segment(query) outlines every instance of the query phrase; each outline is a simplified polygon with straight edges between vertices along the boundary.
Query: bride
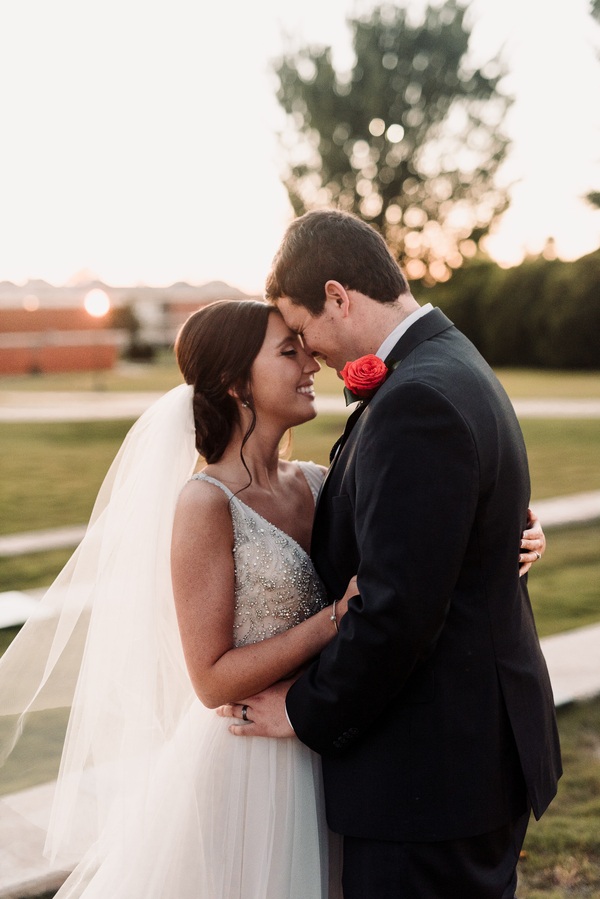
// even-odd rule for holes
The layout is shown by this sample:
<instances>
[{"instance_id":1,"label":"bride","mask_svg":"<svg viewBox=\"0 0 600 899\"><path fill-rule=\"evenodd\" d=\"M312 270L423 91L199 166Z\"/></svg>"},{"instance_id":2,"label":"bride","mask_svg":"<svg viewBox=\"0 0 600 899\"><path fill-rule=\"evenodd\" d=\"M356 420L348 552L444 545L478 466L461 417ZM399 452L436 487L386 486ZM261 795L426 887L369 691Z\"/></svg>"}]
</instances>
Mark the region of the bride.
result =
<instances>
[{"instance_id":1,"label":"bride","mask_svg":"<svg viewBox=\"0 0 600 899\"><path fill-rule=\"evenodd\" d=\"M132 427L101 488L85 538L0 663L0 712L13 716L15 741L29 711L72 705L45 852L74 870L58 893L57 899L341 899L340 841L326 829L319 757L296 739L237 738L229 732L230 721L212 711L295 674L333 638L350 597L358 592L353 578L344 597L327 597L308 555L315 500L326 469L312 463L283 461L278 448L285 431L316 416L312 378L319 367L274 307L255 301L217 301L191 315L176 340L176 357L186 383L162 396ZM195 474L199 456L208 464Z\"/></svg>"}]
</instances>

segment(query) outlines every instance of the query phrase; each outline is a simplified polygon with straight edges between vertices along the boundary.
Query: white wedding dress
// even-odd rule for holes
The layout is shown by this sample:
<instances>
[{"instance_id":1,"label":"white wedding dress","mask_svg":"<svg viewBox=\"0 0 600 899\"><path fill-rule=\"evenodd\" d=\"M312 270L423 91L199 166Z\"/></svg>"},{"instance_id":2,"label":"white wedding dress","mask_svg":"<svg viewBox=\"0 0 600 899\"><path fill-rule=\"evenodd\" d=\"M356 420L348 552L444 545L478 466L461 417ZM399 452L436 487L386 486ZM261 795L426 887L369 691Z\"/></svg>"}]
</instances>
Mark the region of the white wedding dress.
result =
<instances>
[{"instance_id":1,"label":"white wedding dress","mask_svg":"<svg viewBox=\"0 0 600 899\"><path fill-rule=\"evenodd\" d=\"M327 832L319 757L296 739L237 738L229 733L230 720L221 718L194 699L162 749L150 781L136 787L118 808L120 822L105 845L94 845L57 893L57 899L315 899L341 899L341 838ZM324 591L308 555L293 539L260 516L217 481L200 473L192 477L209 481L229 496L233 524L236 580L235 646L254 643L283 632L324 606ZM322 480L322 471L312 463L299 463L315 497Z\"/></svg>"}]
</instances>

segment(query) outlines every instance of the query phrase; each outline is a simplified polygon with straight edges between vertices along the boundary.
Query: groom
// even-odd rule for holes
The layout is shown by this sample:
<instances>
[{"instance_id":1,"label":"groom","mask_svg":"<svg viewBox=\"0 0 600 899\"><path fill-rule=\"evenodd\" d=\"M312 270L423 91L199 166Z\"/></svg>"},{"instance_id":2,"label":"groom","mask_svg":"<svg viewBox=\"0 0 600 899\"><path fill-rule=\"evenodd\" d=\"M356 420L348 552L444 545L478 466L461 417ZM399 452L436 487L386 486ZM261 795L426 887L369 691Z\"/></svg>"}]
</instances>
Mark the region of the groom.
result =
<instances>
[{"instance_id":1,"label":"groom","mask_svg":"<svg viewBox=\"0 0 600 899\"><path fill-rule=\"evenodd\" d=\"M295 219L285 234L267 282L267 295L308 348L339 372L347 362L372 353L385 360L390 374L374 395L351 415L318 501L311 554L330 597L339 597L356 571L359 591L339 625L339 634L289 690L275 688L249 701L252 724L243 735L284 735L292 732L322 756L328 821L331 829L344 835L344 899L450 899L513 899L516 886L516 866L531 808L538 819L554 797L561 768L553 698L530 607L525 577L520 578L516 561L530 497L527 457L519 425L507 396L485 361L440 310L418 305L383 239L371 226L344 212L322 209Z\"/></svg>"}]
</instances>

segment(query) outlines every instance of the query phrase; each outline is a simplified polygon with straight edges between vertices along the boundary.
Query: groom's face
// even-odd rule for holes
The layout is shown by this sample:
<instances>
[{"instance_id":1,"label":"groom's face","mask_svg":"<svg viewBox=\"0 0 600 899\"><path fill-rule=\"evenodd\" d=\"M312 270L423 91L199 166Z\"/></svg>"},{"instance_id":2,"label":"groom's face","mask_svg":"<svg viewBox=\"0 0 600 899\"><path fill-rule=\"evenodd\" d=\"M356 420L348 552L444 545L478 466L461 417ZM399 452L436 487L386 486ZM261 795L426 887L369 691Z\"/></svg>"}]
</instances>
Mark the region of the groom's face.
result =
<instances>
[{"instance_id":1,"label":"groom's face","mask_svg":"<svg viewBox=\"0 0 600 899\"><path fill-rule=\"evenodd\" d=\"M324 312L317 316L313 316L306 307L294 304L288 297L283 297L277 300L277 306L287 326L300 336L306 351L322 359L327 366L333 368L339 373L351 356L349 348L345 347L338 321L335 314L335 308L326 302Z\"/></svg>"}]
</instances>

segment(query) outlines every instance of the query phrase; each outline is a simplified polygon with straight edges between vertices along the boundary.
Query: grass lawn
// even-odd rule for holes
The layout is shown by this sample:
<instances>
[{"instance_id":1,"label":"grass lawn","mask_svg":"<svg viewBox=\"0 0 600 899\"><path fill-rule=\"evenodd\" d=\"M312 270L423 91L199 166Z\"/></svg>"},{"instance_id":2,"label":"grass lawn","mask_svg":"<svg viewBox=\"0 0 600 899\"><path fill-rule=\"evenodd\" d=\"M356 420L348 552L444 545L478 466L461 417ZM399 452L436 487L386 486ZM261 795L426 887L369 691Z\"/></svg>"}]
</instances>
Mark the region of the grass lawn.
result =
<instances>
[{"instance_id":1,"label":"grass lawn","mask_svg":"<svg viewBox=\"0 0 600 899\"><path fill-rule=\"evenodd\" d=\"M57 777L63 742L69 715L69 709L60 709L33 713L28 722L13 754L9 756L4 765L0 767L0 795L14 792L53 780ZM0 743L2 732L2 724L0 724Z\"/></svg>"},{"instance_id":2,"label":"grass lawn","mask_svg":"<svg viewBox=\"0 0 600 899\"><path fill-rule=\"evenodd\" d=\"M113 371L102 372L99 381L97 374L88 372L76 373L12 376L0 376L0 402L2 390L47 391L84 391L97 389L99 382L105 390L133 391L138 390L155 391L168 390L182 381L172 353L166 349L160 353L156 361L152 363L134 363L120 362ZM580 372L528 369L498 369L497 374L511 398L595 398L600 399L600 371ZM321 372L316 375L316 388L322 394L339 394L343 385L334 371L323 366Z\"/></svg>"},{"instance_id":3,"label":"grass lawn","mask_svg":"<svg viewBox=\"0 0 600 899\"><path fill-rule=\"evenodd\" d=\"M0 424L0 437L3 453L3 477L0 483L0 533L12 533L87 521L99 486L130 424L130 422L107 422L36 424ZM600 618L597 585L600 581L600 523L551 530L548 534L548 550L542 564L536 566L530 579L530 590L540 632L544 635L588 624ZM600 468L597 464L597 448L600 444L600 421L588 420L555 422L532 420L524 424L530 454L535 497L551 496L600 487ZM48 585L69 558L72 550L57 550L12 558L0 558L0 581L3 589L27 589ZM307 458L326 464L330 447L339 435L343 422L339 415L324 415L294 432L290 454L292 458Z\"/></svg>"},{"instance_id":4,"label":"grass lawn","mask_svg":"<svg viewBox=\"0 0 600 899\"><path fill-rule=\"evenodd\" d=\"M532 500L600 489L600 419L522 419L521 425L528 453L532 487Z\"/></svg>"},{"instance_id":5,"label":"grass lawn","mask_svg":"<svg viewBox=\"0 0 600 899\"><path fill-rule=\"evenodd\" d=\"M3 468L0 483L0 533L6 534L62 525L86 523L99 487L131 423L126 421L99 421L78 423L0 423L0 447ZM530 457L534 499L600 488L600 467L597 462L600 439L600 419L555 421L539 420L524 421L523 427ZM343 416L323 414L316 419L294 431L290 456L327 464L330 448L343 429Z\"/></svg>"},{"instance_id":6,"label":"grass lawn","mask_svg":"<svg viewBox=\"0 0 600 899\"><path fill-rule=\"evenodd\" d=\"M6 534L57 526L84 523L88 520L98 489L131 422L122 420L77 423L0 423L0 444L3 461L3 475L0 481L0 533ZM522 422L531 462L534 499L600 488L600 466L596 463L600 442L600 420L572 420L554 421L534 419ZM598 617L592 584L600 582L598 555L598 531L593 527L584 527L581 532L569 528L550 534L551 547L531 584L534 599L539 583L543 583L544 600L538 612L543 633L549 633L544 617L553 603L560 605L568 583L568 590L581 600L580 607L574 600L559 628L576 626ZM64 550L0 560L0 581L3 589L23 589L47 585L69 558L70 550ZM324 414L293 432L290 457L309 459L327 465L329 450L343 428L343 416Z\"/></svg>"},{"instance_id":7,"label":"grass lawn","mask_svg":"<svg viewBox=\"0 0 600 899\"><path fill-rule=\"evenodd\" d=\"M87 522L99 487L131 423L122 421L97 421L93 422L41 423L0 423L0 449L2 457L2 477L0 481L0 533L14 533L35 529Z\"/></svg>"},{"instance_id":8,"label":"grass lawn","mask_svg":"<svg viewBox=\"0 0 600 899\"><path fill-rule=\"evenodd\" d=\"M557 797L538 823L532 819L524 846L524 855L519 864L519 899L566 899L572 897L600 899L600 843L599 838L600 806L600 698L586 702L581 702L558 710L558 721L562 747L564 774L560 782Z\"/></svg>"},{"instance_id":9,"label":"grass lawn","mask_svg":"<svg viewBox=\"0 0 600 899\"><path fill-rule=\"evenodd\" d=\"M576 372L557 370L515 369L498 369L496 374L510 397L514 399L534 398L539 399L600 399L600 371L584 371Z\"/></svg>"},{"instance_id":10,"label":"grass lawn","mask_svg":"<svg viewBox=\"0 0 600 899\"><path fill-rule=\"evenodd\" d=\"M547 532L547 549L542 561L533 566L528 579L528 587L539 633L541 637L591 624L600 620L600 521L590 523L553 529Z\"/></svg>"},{"instance_id":11,"label":"grass lawn","mask_svg":"<svg viewBox=\"0 0 600 899\"><path fill-rule=\"evenodd\" d=\"M82 372L54 373L31 375L0 376L0 396L2 391L87 391L100 389L113 391L146 391L157 392L166 391L182 382L182 377L178 369L172 353L168 351L161 351L153 363L131 363L124 361L119 362L113 370L101 372Z\"/></svg>"}]
</instances>

